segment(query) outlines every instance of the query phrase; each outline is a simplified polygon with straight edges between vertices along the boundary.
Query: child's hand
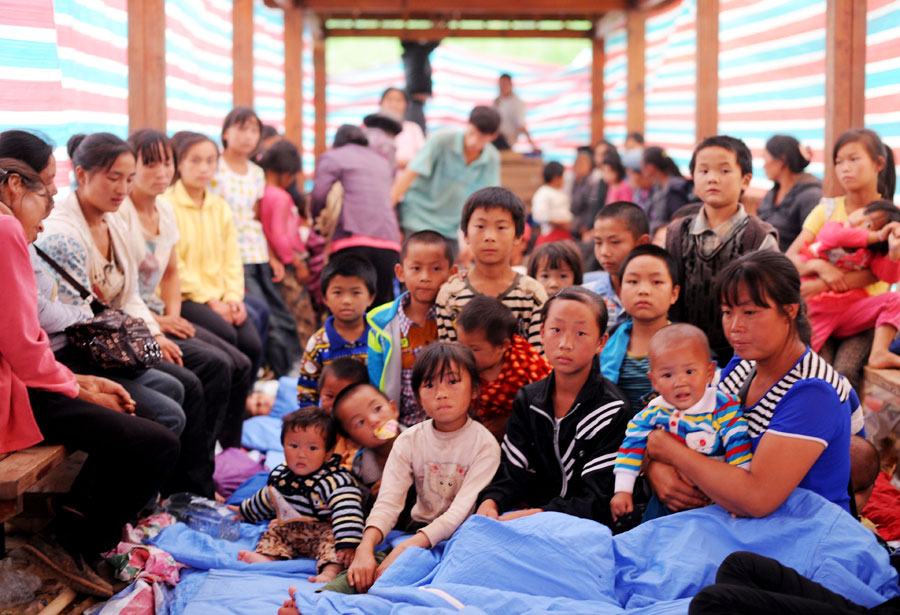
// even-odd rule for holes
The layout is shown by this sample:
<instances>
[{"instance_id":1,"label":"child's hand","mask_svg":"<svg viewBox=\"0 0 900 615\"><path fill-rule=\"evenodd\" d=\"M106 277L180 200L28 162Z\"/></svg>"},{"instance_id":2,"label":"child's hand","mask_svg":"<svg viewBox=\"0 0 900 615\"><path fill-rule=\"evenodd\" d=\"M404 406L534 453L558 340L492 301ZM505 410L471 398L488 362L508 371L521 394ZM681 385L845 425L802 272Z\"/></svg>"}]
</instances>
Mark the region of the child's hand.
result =
<instances>
[{"instance_id":1,"label":"child's hand","mask_svg":"<svg viewBox=\"0 0 900 615\"><path fill-rule=\"evenodd\" d=\"M509 521L539 513L544 511L543 509L537 508L530 508L526 509L508 512L504 514L499 517L499 521Z\"/></svg>"},{"instance_id":2,"label":"child's hand","mask_svg":"<svg viewBox=\"0 0 900 615\"><path fill-rule=\"evenodd\" d=\"M348 568L353 562L356 550L353 548L345 548L341 549L337 549L336 554L338 562L342 565L343 568Z\"/></svg>"},{"instance_id":3,"label":"child's hand","mask_svg":"<svg viewBox=\"0 0 900 615\"><path fill-rule=\"evenodd\" d=\"M374 582L377 565L374 555L369 549L360 549L358 548L351 564L348 569L347 578L350 585L356 589L357 593L366 593Z\"/></svg>"},{"instance_id":4,"label":"child's hand","mask_svg":"<svg viewBox=\"0 0 900 615\"><path fill-rule=\"evenodd\" d=\"M634 511L632 495L626 492L617 492L611 500L610 504L613 520L616 521L621 517Z\"/></svg>"},{"instance_id":5,"label":"child's hand","mask_svg":"<svg viewBox=\"0 0 900 615\"><path fill-rule=\"evenodd\" d=\"M889 249L889 257L893 260L900 260L900 224L898 224L887 237ZM890 224L896 224L895 222Z\"/></svg>"},{"instance_id":6,"label":"child's hand","mask_svg":"<svg viewBox=\"0 0 900 615\"><path fill-rule=\"evenodd\" d=\"M381 563L376 570L374 578L377 580L394 561L409 547L418 547L427 549L431 548L430 541L424 533L418 532L417 534L407 539L392 549L390 553Z\"/></svg>"},{"instance_id":7,"label":"child's hand","mask_svg":"<svg viewBox=\"0 0 900 615\"><path fill-rule=\"evenodd\" d=\"M488 517L494 519L498 519L499 513L497 504L493 499L488 499L481 504L476 511L476 514Z\"/></svg>"},{"instance_id":8,"label":"child's hand","mask_svg":"<svg viewBox=\"0 0 900 615\"><path fill-rule=\"evenodd\" d=\"M277 615L300 615L300 613L296 606L295 593L296 595L296 587L289 587L289 592L290 598L284 601L283 605L277 610Z\"/></svg>"},{"instance_id":9,"label":"child's hand","mask_svg":"<svg viewBox=\"0 0 900 615\"><path fill-rule=\"evenodd\" d=\"M819 266L817 272L819 276L827 285L830 290L837 292L845 292L849 289L844 272L837 267L826 262L822 262Z\"/></svg>"},{"instance_id":10,"label":"child's hand","mask_svg":"<svg viewBox=\"0 0 900 615\"><path fill-rule=\"evenodd\" d=\"M381 478L379 478L370 488L370 493L373 498L376 498L379 492L381 484Z\"/></svg>"},{"instance_id":11,"label":"child's hand","mask_svg":"<svg viewBox=\"0 0 900 615\"><path fill-rule=\"evenodd\" d=\"M239 506L235 505L226 505L226 508L237 514L231 520L238 521L243 521L243 519Z\"/></svg>"}]
</instances>

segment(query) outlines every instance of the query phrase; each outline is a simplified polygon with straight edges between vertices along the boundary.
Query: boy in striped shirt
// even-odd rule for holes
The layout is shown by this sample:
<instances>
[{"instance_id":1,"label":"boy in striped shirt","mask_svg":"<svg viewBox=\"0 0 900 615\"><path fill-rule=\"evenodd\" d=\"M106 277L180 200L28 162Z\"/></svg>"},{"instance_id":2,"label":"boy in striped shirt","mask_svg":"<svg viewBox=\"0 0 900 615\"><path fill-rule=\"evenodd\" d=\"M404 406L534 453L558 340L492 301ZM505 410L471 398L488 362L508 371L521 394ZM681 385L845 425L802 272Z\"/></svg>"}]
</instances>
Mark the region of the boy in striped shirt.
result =
<instances>
[{"instance_id":1,"label":"boy in striped shirt","mask_svg":"<svg viewBox=\"0 0 900 615\"><path fill-rule=\"evenodd\" d=\"M517 333L524 338L541 354L542 350L540 337L541 319L541 307L548 298L543 286L532 277L518 273L510 267L510 257L514 246L524 233L526 218L525 206L519 198L508 190L500 187L489 187L474 192L465 203L460 225L466 241L474 256L475 265L470 272L455 275L442 285L436 297L435 308L439 341L457 342L456 320L463 307L477 295L486 295L496 297L511 310L517 321Z\"/></svg>"},{"instance_id":2,"label":"boy in striped shirt","mask_svg":"<svg viewBox=\"0 0 900 615\"><path fill-rule=\"evenodd\" d=\"M340 466L340 456L333 454L336 438L336 428L329 412L310 406L286 415L283 420L282 441L284 445L285 461L270 473L267 485L237 507L231 507L243 520L253 523L268 519L273 520L253 551L240 550L238 560L250 563L307 557L317 558L317 575L308 578L311 583L328 583L351 562L364 530L361 492L351 474Z\"/></svg>"},{"instance_id":3,"label":"boy in striped shirt","mask_svg":"<svg viewBox=\"0 0 900 615\"><path fill-rule=\"evenodd\" d=\"M654 429L665 429L690 448L708 456L721 458L728 463L748 469L752 454L747 428L739 401L712 386L717 364L712 360L708 339L702 330L690 324L673 324L662 328L651 338L649 349L650 369L649 374L654 390L661 393L630 421L614 467L615 493L610 503L613 519L633 511L632 494L636 478L641 468L649 433ZM671 513L654 495L647 507L644 521Z\"/></svg>"}]
</instances>

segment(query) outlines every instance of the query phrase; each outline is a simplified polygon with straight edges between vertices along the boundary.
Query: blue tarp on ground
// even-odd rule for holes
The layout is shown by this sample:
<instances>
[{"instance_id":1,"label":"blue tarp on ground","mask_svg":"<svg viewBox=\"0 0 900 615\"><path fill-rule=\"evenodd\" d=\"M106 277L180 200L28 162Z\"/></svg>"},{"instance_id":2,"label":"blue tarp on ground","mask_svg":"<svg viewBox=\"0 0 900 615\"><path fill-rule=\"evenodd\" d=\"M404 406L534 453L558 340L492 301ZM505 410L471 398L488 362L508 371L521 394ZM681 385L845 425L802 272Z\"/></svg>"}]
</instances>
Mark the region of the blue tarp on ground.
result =
<instances>
[{"instance_id":1,"label":"blue tarp on ground","mask_svg":"<svg viewBox=\"0 0 900 615\"><path fill-rule=\"evenodd\" d=\"M798 489L779 510L764 519L734 519L717 505L661 518L613 538L604 525L557 513L544 513L505 523L472 516L449 541L433 550L408 549L365 595L313 594L316 587L305 580L314 565L310 560L247 565L236 562L236 550L249 547L262 528L247 526L238 544L210 539L180 525L165 529L153 542L188 564L214 569L177 588L173 615L213 614L246 615L271 614L284 601L290 585L298 586L298 606L305 615L405 615L582 613L596 615L631 613L645 615L686 614L690 597L713 581L717 567L727 555L737 550L748 550L772 557L858 603L869 607L899 594L896 573L872 534L840 508L810 492ZM191 592L189 601L178 594Z\"/></svg>"}]
</instances>

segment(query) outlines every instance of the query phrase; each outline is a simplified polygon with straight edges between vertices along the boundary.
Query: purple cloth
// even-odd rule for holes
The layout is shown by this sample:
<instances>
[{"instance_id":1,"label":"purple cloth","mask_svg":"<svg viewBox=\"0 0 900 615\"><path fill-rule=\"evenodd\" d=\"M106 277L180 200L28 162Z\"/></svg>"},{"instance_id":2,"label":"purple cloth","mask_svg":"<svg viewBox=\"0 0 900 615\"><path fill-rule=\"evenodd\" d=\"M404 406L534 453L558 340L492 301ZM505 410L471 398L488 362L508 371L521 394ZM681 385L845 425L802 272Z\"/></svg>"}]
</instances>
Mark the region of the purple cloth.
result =
<instances>
[{"instance_id":1,"label":"purple cloth","mask_svg":"<svg viewBox=\"0 0 900 615\"><path fill-rule=\"evenodd\" d=\"M399 228L390 195L393 176L391 166L384 157L369 147L350 143L330 150L321 155L316 165L314 185L310 200L312 217L316 217L324 207L329 190L336 181L341 181L344 192L342 212L332 238L333 241L356 235L396 242L400 241Z\"/></svg>"},{"instance_id":2,"label":"purple cloth","mask_svg":"<svg viewBox=\"0 0 900 615\"><path fill-rule=\"evenodd\" d=\"M248 478L260 472L268 472L262 461L255 461L243 450L239 448L228 448L217 456L215 462L214 480L216 492L227 498Z\"/></svg>"}]
</instances>

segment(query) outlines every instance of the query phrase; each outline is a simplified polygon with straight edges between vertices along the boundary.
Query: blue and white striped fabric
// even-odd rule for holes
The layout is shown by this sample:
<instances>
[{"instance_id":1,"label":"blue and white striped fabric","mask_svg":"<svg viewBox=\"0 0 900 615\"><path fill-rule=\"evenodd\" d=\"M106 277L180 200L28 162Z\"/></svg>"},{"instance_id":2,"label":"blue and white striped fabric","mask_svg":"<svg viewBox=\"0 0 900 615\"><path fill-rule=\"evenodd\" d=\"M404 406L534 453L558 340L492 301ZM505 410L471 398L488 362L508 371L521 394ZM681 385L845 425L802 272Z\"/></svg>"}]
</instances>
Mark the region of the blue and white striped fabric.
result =
<instances>
[{"instance_id":1,"label":"blue and white striped fabric","mask_svg":"<svg viewBox=\"0 0 900 615\"><path fill-rule=\"evenodd\" d=\"M866 86L865 125L879 134L888 146L894 148L896 159L900 145L900 107L897 103L900 92L900 0L868 0L868 12L866 62Z\"/></svg>"}]
</instances>

